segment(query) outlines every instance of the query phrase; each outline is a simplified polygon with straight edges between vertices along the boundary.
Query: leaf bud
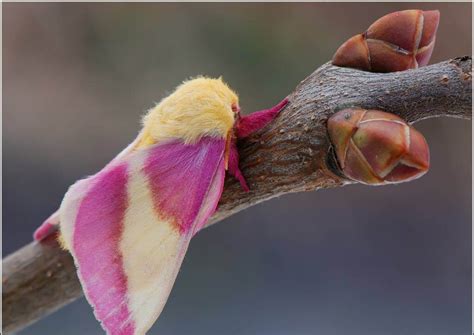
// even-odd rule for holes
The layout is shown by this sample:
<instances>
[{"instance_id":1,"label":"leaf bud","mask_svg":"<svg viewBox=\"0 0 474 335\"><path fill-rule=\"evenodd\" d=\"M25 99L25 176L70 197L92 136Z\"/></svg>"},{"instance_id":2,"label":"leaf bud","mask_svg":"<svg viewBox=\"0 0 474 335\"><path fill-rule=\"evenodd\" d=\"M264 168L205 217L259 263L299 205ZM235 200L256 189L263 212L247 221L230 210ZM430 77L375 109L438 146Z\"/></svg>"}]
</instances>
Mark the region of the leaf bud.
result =
<instances>
[{"instance_id":1,"label":"leaf bud","mask_svg":"<svg viewBox=\"0 0 474 335\"><path fill-rule=\"evenodd\" d=\"M333 115L328 121L328 133L333 146L340 169L347 178L369 185L377 185L410 181L420 177L429 170L429 148L423 135L396 115L376 110L352 109L344 109Z\"/></svg>"},{"instance_id":2,"label":"leaf bud","mask_svg":"<svg viewBox=\"0 0 474 335\"><path fill-rule=\"evenodd\" d=\"M373 23L366 32L354 36L345 42L336 52L332 60L333 65L344 67L350 67L366 71L377 72L392 72L418 68L427 65L433 51L440 15L439 11L404 10L391 13L384 16Z\"/></svg>"}]
</instances>

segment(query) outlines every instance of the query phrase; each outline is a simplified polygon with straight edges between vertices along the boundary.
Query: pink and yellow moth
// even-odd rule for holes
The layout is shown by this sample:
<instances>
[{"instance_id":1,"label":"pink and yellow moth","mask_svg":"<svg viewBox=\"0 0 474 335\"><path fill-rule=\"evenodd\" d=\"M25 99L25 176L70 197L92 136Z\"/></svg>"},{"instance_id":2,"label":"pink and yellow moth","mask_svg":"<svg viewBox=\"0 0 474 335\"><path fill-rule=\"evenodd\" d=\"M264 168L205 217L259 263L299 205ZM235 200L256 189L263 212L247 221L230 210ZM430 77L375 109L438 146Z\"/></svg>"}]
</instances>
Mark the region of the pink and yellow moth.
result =
<instances>
[{"instance_id":1,"label":"pink and yellow moth","mask_svg":"<svg viewBox=\"0 0 474 335\"><path fill-rule=\"evenodd\" d=\"M236 143L238 139L247 137L265 126L275 118L289 100L285 99L273 108L241 117L237 95L220 79L198 78L183 83L171 95L164 99L145 116L142 130L136 139L97 174L77 182L69 188L58 210L35 231L34 238L39 242L59 227L63 246L72 254L85 295L106 332L113 335L130 335L145 334L159 316L166 302L191 239L203 227L216 209L222 193L226 171L237 179L245 191L250 190L239 168L239 157Z\"/></svg>"}]
</instances>

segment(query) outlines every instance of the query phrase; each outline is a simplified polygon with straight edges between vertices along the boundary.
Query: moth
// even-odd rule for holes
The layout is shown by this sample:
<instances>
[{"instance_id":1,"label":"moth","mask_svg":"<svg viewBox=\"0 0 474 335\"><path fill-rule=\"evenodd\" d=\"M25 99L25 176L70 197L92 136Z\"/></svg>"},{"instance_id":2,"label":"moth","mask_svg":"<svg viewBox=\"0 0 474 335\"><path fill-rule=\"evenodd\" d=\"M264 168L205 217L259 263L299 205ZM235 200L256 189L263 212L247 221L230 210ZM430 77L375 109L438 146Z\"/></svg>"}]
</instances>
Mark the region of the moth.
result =
<instances>
[{"instance_id":1,"label":"moth","mask_svg":"<svg viewBox=\"0 0 474 335\"><path fill-rule=\"evenodd\" d=\"M239 168L239 156L236 143L238 139L244 138L264 127L273 120L289 101L284 100L272 108L241 116L238 95L221 79L200 77L185 82L148 112L143 119L143 126L136 139L99 172L72 185L65 195L58 211L45 221L34 233L35 240L42 240L59 227L61 245L72 254L85 296L94 309L94 314L109 335L132 335L145 334L162 312L192 237L205 226L210 216L215 212L222 193L226 172L236 178L244 190L250 190Z\"/></svg>"}]
</instances>

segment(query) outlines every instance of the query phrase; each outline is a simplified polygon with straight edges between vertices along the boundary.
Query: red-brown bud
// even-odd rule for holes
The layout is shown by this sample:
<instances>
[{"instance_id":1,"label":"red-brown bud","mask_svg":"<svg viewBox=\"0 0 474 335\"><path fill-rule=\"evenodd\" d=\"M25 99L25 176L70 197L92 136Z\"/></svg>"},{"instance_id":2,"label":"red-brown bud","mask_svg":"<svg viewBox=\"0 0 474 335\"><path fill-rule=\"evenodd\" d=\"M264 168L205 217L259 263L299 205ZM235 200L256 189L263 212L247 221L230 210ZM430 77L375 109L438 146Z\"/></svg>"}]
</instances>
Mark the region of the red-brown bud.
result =
<instances>
[{"instance_id":1,"label":"red-brown bud","mask_svg":"<svg viewBox=\"0 0 474 335\"><path fill-rule=\"evenodd\" d=\"M425 174L429 168L429 149L424 136L396 115L375 110L353 109L345 109L334 114L328 121L328 128L329 136L334 147L336 156L341 169L345 176L365 184L376 185L391 183L398 183L413 180Z\"/></svg>"},{"instance_id":2,"label":"red-brown bud","mask_svg":"<svg viewBox=\"0 0 474 335\"><path fill-rule=\"evenodd\" d=\"M434 47L436 34L439 22L440 11L405 10L388 14L374 22L365 33L356 35L349 39L336 51L332 61L333 65L345 67L350 67L373 72L391 72L407 70L426 65L429 61Z\"/></svg>"}]
</instances>

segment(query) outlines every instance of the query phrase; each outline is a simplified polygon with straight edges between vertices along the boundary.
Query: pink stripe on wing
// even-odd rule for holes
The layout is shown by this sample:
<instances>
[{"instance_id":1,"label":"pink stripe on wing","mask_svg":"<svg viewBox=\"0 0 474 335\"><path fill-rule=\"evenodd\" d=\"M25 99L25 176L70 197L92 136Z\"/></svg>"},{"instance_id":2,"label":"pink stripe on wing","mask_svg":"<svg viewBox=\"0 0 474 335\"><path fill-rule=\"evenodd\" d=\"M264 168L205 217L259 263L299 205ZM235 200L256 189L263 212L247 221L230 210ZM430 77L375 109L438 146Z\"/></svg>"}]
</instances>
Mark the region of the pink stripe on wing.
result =
<instances>
[{"instance_id":1,"label":"pink stripe on wing","mask_svg":"<svg viewBox=\"0 0 474 335\"><path fill-rule=\"evenodd\" d=\"M41 225L41 226L36 229L33 236L36 241L40 241L44 239L58 230L59 226L59 210L58 210L45 220Z\"/></svg>"},{"instance_id":2,"label":"pink stripe on wing","mask_svg":"<svg viewBox=\"0 0 474 335\"><path fill-rule=\"evenodd\" d=\"M73 243L73 250L78 268L78 273L84 288L86 297L93 307L95 315L109 334L118 335L134 335L134 323L127 305L127 279L123 269L122 257L119 247L127 203L127 164L120 164L105 170L97 175L92 182L92 186L80 205L78 212L74 230Z\"/></svg>"},{"instance_id":3,"label":"pink stripe on wing","mask_svg":"<svg viewBox=\"0 0 474 335\"><path fill-rule=\"evenodd\" d=\"M185 144L179 141L171 142L157 146L151 150L145 164L144 170L148 176L156 209L159 215L175 222L183 234L188 232L192 229L200 228L205 224L198 221L198 215L214 178L218 175L222 180L219 184L220 191L211 193L216 199L206 215L205 219L214 212L222 190L224 168L222 163L225 146L225 139L220 138L205 137L195 144ZM218 169L222 169L221 173L217 174ZM201 227L193 227L196 223Z\"/></svg>"},{"instance_id":4,"label":"pink stripe on wing","mask_svg":"<svg viewBox=\"0 0 474 335\"><path fill-rule=\"evenodd\" d=\"M35 241L40 241L44 239L51 234L57 230L58 226L50 223L46 221L41 224L41 226L36 229L33 235Z\"/></svg>"},{"instance_id":5,"label":"pink stripe on wing","mask_svg":"<svg viewBox=\"0 0 474 335\"><path fill-rule=\"evenodd\" d=\"M211 184L208 190L198 216L196 219L193 235L195 234L205 226L209 218L215 211L223 191L225 176L225 171L224 162L222 159L217 168Z\"/></svg>"}]
</instances>

